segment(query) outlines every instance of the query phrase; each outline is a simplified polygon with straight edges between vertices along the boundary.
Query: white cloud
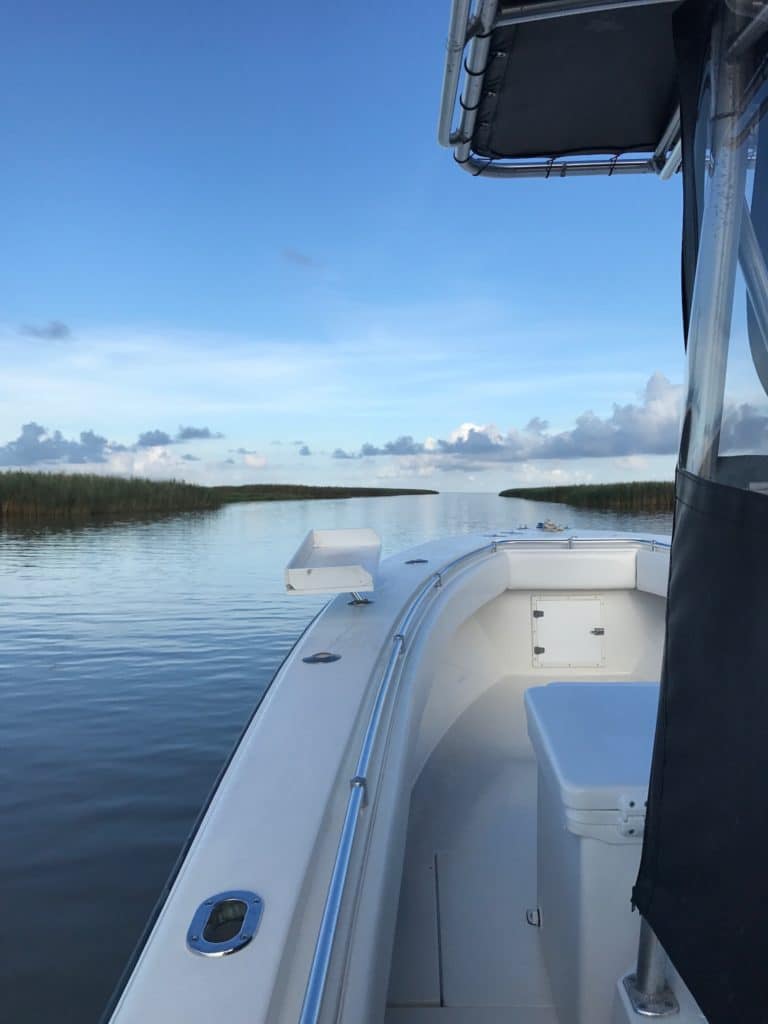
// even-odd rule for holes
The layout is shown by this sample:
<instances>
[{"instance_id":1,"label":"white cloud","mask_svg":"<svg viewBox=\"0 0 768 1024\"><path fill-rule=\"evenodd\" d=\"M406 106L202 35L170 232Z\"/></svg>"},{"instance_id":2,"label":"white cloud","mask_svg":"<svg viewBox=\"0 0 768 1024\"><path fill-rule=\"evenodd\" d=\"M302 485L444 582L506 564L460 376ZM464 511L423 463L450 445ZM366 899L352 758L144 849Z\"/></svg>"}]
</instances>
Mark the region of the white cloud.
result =
<instances>
[{"instance_id":1,"label":"white cloud","mask_svg":"<svg viewBox=\"0 0 768 1024\"><path fill-rule=\"evenodd\" d=\"M499 445L504 443L504 438L495 425L479 425L472 423L464 423L449 434L447 443L450 445L460 445L469 443L474 436L481 436L487 439L490 444ZM437 448L446 442L438 442L434 443Z\"/></svg>"},{"instance_id":2,"label":"white cloud","mask_svg":"<svg viewBox=\"0 0 768 1024\"><path fill-rule=\"evenodd\" d=\"M413 475L448 475L454 486L480 468L487 480L494 465L508 470L542 454L532 449L581 428L570 453L547 456L573 460L590 423L576 424L577 415L592 401L602 423L610 418L610 399L620 397L619 409L637 404L631 399L646 376L641 369L659 339L649 342L642 324L589 325L546 323L511 315L508 303L480 300L379 308L340 302L317 327L317 336L296 340L242 333L80 327L64 343L31 344L19 335L17 324L0 325L0 345L5 369L0 380L0 439L16 437L18 426L45 414L45 422L61 428L63 438L77 438L84 424L98 437L116 437L131 447L142 433L163 449L183 439L185 452L203 461L177 459L168 471L202 480L231 480L267 468L262 453L274 438L282 438L279 463L269 462L269 478L278 481L362 483L407 457L403 472ZM605 341L621 332L623 354L606 356ZM290 440L301 437L315 457L302 459ZM207 431L207 427L179 427L191 422L211 425L211 437L181 435L183 431ZM328 462L324 453L338 448L353 458ZM213 437L213 427L227 434L226 447ZM495 425L511 422L529 425L508 431ZM546 413L555 425L543 427L539 414ZM253 453L253 464L246 462L237 448ZM380 442L363 451L361 442L379 438ZM111 453L101 467L112 466Z\"/></svg>"},{"instance_id":3,"label":"white cloud","mask_svg":"<svg viewBox=\"0 0 768 1024\"><path fill-rule=\"evenodd\" d=\"M338 448L334 453L335 459L409 455L427 459L438 468L472 471L497 463L511 463L553 459L567 460L600 457L623 457L639 455L666 455L676 452L679 438L681 389L657 371L648 381L638 403L614 404L610 415L602 417L589 410L580 414L572 428L556 432L550 431L547 421L538 416L531 418L524 428L511 428L504 434L493 424L481 425L468 421L451 431L445 439L430 438L422 443L407 434L381 445L365 443L356 454Z\"/></svg>"}]
</instances>

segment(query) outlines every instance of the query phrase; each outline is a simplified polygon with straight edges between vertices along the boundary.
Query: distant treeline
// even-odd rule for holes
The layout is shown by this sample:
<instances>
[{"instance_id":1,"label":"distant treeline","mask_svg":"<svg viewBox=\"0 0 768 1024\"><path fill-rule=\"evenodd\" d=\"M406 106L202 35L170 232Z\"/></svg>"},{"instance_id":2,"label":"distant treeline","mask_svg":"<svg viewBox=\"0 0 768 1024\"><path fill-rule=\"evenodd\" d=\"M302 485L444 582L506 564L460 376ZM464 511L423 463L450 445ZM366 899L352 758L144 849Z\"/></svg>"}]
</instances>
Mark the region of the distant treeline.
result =
<instances>
[{"instance_id":1,"label":"distant treeline","mask_svg":"<svg viewBox=\"0 0 768 1024\"><path fill-rule=\"evenodd\" d=\"M0 521L27 522L57 521L128 517L157 516L186 511L214 510L229 502L295 500L325 498L369 497L405 494L434 494L434 491L367 488L319 487L292 485L247 485L239 487L207 487L175 481L156 481L91 474L77 474L0 471Z\"/></svg>"},{"instance_id":2,"label":"distant treeline","mask_svg":"<svg viewBox=\"0 0 768 1024\"><path fill-rule=\"evenodd\" d=\"M102 517L160 515L189 510L206 510L218 508L222 502L208 488L171 480L162 482L89 474L37 473L9 471L0 473L0 519L31 522L54 519L60 520Z\"/></svg>"},{"instance_id":3,"label":"distant treeline","mask_svg":"<svg viewBox=\"0 0 768 1024\"><path fill-rule=\"evenodd\" d=\"M381 497L392 496L438 494L435 490L414 489L364 488L302 485L262 484L236 486L216 486L209 489L223 502L304 500L362 497Z\"/></svg>"},{"instance_id":4,"label":"distant treeline","mask_svg":"<svg viewBox=\"0 0 768 1024\"><path fill-rule=\"evenodd\" d=\"M668 512L673 511L674 483L665 481L639 482L540 487L536 488L516 488L501 491L499 496L566 504L574 506L625 511Z\"/></svg>"}]
</instances>

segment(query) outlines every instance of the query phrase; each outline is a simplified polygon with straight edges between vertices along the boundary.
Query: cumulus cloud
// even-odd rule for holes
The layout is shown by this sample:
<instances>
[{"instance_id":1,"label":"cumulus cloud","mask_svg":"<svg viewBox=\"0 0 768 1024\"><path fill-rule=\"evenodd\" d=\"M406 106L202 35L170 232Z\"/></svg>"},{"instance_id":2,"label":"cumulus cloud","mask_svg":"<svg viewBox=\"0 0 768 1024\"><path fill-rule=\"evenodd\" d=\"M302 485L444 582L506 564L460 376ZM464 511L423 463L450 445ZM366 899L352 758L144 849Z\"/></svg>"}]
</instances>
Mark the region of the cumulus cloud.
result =
<instances>
[{"instance_id":1,"label":"cumulus cloud","mask_svg":"<svg viewBox=\"0 0 768 1024\"><path fill-rule=\"evenodd\" d=\"M740 453L759 452L764 453L768 451L768 415L749 402L729 408L726 412L723 421L720 440L720 452Z\"/></svg>"},{"instance_id":2,"label":"cumulus cloud","mask_svg":"<svg viewBox=\"0 0 768 1024\"><path fill-rule=\"evenodd\" d=\"M154 429L141 433L138 438L135 447L142 448L165 446L169 445L173 443L173 439L168 433L158 429Z\"/></svg>"},{"instance_id":3,"label":"cumulus cloud","mask_svg":"<svg viewBox=\"0 0 768 1024\"><path fill-rule=\"evenodd\" d=\"M208 427L180 426L174 439L175 442L180 442L194 440L221 439L224 435L220 433L211 431Z\"/></svg>"},{"instance_id":4,"label":"cumulus cloud","mask_svg":"<svg viewBox=\"0 0 768 1024\"><path fill-rule=\"evenodd\" d=\"M208 427L180 427L172 437L166 430L146 430L138 436L135 447L157 447L168 444L180 444L184 441L198 441L219 440L225 435L216 433Z\"/></svg>"},{"instance_id":5,"label":"cumulus cloud","mask_svg":"<svg viewBox=\"0 0 768 1024\"><path fill-rule=\"evenodd\" d=\"M299 448L298 454L301 456L310 456L312 453L308 445L304 444Z\"/></svg>"},{"instance_id":6,"label":"cumulus cloud","mask_svg":"<svg viewBox=\"0 0 768 1024\"><path fill-rule=\"evenodd\" d=\"M649 379L640 402L623 405L615 404L610 416L600 417L590 410L580 414L572 429L551 433L546 419L534 416L523 429L512 428L505 433L492 424L464 423L446 438L429 438L421 443L409 435L403 435L382 445L364 444L357 453L336 448L333 458L345 459L387 455L408 456L429 455L433 460L442 456L441 462L454 468L478 468L487 463L524 462L534 460L629 456L637 454L672 454L678 449L681 390L660 373L655 373Z\"/></svg>"},{"instance_id":7,"label":"cumulus cloud","mask_svg":"<svg viewBox=\"0 0 768 1024\"><path fill-rule=\"evenodd\" d=\"M22 325L19 329L19 333L25 336L43 340L62 340L70 337L71 331L68 325L58 320L53 320L45 324L38 325L28 324Z\"/></svg>"},{"instance_id":8,"label":"cumulus cloud","mask_svg":"<svg viewBox=\"0 0 768 1024\"><path fill-rule=\"evenodd\" d=\"M213 432L207 427L180 426L174 436L160 429L149 430L139 435L136 446L140 448L164 446L196 440L221 439L224 435L220 433Z\"/></svg>"},{"instance_id":9,"label":"cumulus cloud","mask_svg":"<svg viewBox=\"0 0 768 1024\"><path fill-rule=\"evenodd\" d=\"M33 421L22 426L18 437L0 446L0 467L24 467L40 464L95 464L107 462L111 456L122 453L149 451L179 443L183 440L215 438L222 436L214 434L207 428L181 428L175 437L162 430L156 429L141 432L135 444L127 445L112 441L90 430L82 431L77 438L67 438L58 430L51 430ZM188 462L199 461L193 454L184 454L181 459Z\"/></svg>"},{"instance_id":10,"label":"cumulus cloud","mask_svg":"<svg viewBox=\"0 0 768 1024\"><path fill-rule=\"evenodd\" d=\"M60 462L74 464L106 462L109 452L114 449L105 438L90 430L81 432L78 440L65 438L60 431L47 432L46 428L35 422L31 422L22 426L19 436L0 447L0 466L9 467L23 467L43 463L55 463ZM119 449L123 446L113 446Z\"/></svg>"},{"instance_id":11,"label":"cumulus cloud","mask_svg":"<svg viewBox=\"0 0 768 1024\"><path fill-rule=\"evenodd\" d=\"M229 449L229 455L237 455L241 457L240 461L230 458L225 460L225 464L230 465L240 464L252 468L260 469L265 467L268 463L268 459L262 453L255 449L250 449L243 447L238 447L237 449Z\"/></svg>"},{"instance_id":12,"label":"cumulus cloud","mask_svg":"<svg viewBox=\"0 0 768 1024\"><path fill-rule=\"evenodd\" d=\"M425 450L425 444L417 442L409 435L403 435L393 441L387 442L383 447L379 447L369 444L364 444L361 449L361 456L378 455L410 455L417 454Z\"/></svg>"}]
</instances>

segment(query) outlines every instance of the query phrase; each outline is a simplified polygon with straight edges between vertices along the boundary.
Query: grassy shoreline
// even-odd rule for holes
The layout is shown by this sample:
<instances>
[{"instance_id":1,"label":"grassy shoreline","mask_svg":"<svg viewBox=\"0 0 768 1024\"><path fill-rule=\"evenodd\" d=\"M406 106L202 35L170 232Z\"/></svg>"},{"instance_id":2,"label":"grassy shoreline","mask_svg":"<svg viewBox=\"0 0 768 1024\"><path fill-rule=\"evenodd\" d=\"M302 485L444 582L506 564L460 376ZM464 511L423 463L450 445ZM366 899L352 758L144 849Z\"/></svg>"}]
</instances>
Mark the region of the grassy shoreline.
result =
<instances>
[{"instance_id":1,"label":"grassy shoreline","mask_svg":"<svg viewBox=\"0 0 768 1024\"><path fill-rule=\"evenodd\" d=\"M213 511L231 502L254 501L273 501L392 496L410 494L435 494L435 491L374 488L355 488L268 484L208 487L173 480L162 481L91 474L39 473L20 471L0 471L0 523L28 523L77 521L126 517L153 517L191 511Z\"/></svg>"},{"instance_id":2,"label":"grassy shoreline","mask_svg":"<svg viewBox=\"0 0 768 1024\"><path fill-rule=\"evenodd\" d=\"M206 488L175 481L155 482L143 479L129 479L91 474L36 473L11 471L0 473L0 522L29 523L104 518L165 515L179 511L210 510L220 507L220 502Z\"/></svg>"},{"instance_id":3,"label":"grassy shoreline","mask_svg":"<svg viewBox=\"0 0 768 1024\"><path fill-rule=\"evenodd\" d=\"M586 508L638 512L672 512L674 501L674 483L666 481L642 481L640 482L552 486L532 488L513 488L500 492L500 497L513 497L537 501L559 503Z\"/></svg>"},{"instance_id":4,"label":"grassy shoreline","mask_svg":"<svg viewBox=\"0 0 768 1024\"><path fill-rule=\"evenodd\" d=\"M208 489L219 497L222 503L253 501L315 500L341 498L402 496L413 495L434 495L440 493L433 490L322 486L306 485L256 484L236 486L214 486Z\"/></svg>"}]
</instances>

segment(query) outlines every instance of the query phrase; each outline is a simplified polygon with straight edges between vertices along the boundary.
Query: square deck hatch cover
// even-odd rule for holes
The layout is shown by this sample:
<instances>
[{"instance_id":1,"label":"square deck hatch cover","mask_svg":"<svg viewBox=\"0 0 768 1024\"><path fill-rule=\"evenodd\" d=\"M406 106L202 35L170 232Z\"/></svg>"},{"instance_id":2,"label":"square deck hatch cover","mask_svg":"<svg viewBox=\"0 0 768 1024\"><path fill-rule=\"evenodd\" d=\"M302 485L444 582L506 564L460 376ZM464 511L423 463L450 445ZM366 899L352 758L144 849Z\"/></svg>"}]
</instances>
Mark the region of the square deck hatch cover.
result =
<instances>
[{"instance_id":1,"label":"square deck hatch cover","mask_svg":"<svg viewBox=\"0 0 768 1024\"><path fill-rule=\"evenodd\" d=\"M603 600L596 595L561 595L557 596L532 596L532 665L538 668L563 667L578 668L591 668L602 667L605 663L605 629L603 621Z\"/></svg>"}]
</instances>

